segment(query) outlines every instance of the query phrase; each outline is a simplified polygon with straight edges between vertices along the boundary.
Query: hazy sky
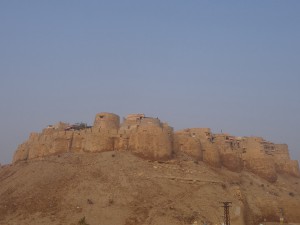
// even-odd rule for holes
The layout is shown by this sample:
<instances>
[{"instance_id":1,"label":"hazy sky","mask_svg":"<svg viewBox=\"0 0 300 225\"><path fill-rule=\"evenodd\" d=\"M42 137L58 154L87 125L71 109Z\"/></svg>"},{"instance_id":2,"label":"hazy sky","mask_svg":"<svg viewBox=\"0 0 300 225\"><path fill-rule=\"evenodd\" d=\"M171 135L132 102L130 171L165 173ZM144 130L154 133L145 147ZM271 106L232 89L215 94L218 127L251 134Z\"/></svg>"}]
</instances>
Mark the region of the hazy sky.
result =
<instances>
[{"instance_id":1,"label":"hazy sky","mask_svg":"<svg viewBox=\"0 0 300 225\"><path fill-rule=\"evenodd\" d=\"M113 112L123 117L130 113L144 113L149 116L159 117L177 129L192 127L209 127L216 133L222 131L238 136L261 136L272 142L288 144L293 158L300 160L300 100L300 1L253 0L247 1L152 0L148 1L135 0L105 1L28 1L1 0L0 6L0 163L9 163L17 146L27 139L31 131L40 131L46 126L60 121L93 123L95 114L102 111Z\"/></svg>"}]
</instances>

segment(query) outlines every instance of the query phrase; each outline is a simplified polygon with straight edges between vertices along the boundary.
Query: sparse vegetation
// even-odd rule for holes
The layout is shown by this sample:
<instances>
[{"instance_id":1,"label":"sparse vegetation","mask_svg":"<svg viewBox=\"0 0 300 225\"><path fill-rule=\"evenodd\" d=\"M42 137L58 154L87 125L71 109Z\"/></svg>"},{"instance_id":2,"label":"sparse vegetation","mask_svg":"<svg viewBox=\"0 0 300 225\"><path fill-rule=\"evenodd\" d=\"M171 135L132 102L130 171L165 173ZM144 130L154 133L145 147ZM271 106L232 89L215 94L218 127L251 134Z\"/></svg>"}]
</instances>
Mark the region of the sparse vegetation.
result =
<instances>
[{"instance_id":1,"label":"sparse vegetation","mask_svg":"<svg viewBox=\"0 0 300 225\"><path fill-rule=\"evenodd\" d=\"M0 224L22 224L22 217L18 217L19 214L26 215L28 221L34 218L32 225L47 224L44 217L35 217L38 210L56 225L61 221L71 221L65 224L80 225L121 224L125 225L156 224L192 224L197 220L199 225L204 222L208 225L222 224L217 221L216 214L223 215L219 203L222 199L241 203L245 210L249 212L254 209L253 214L245 216L249 221L260 217L264 211L270 208L275 209L278 202L285 202L284 208L293 216L298 217L299 205L299 186L293 183L300 181L295 178L279 175L279 183L272 184L262 180L257 175L245 173L243 178L236 174L226 170L221 172L214 170L202 163L196 165L192 159L186 162L181 160L183 158L173 159L163 164L156 162L151 163L125 152L116 152L113 159L111 151L94 154L77 154L63 155L59 158L55 155L39 161L29 161L28 164L19 163L0 170L0 198L1 212L4 217L0 218ZM120 217L120 208L124 209ZM10 223L6 218L12 218Z\"/></svg>"},{"instance_id":2,"label":"sparse vegetation","mask_svg":"<svg viewBox=\"0 0 300 225\"><path fill-rule=\"evenodd\" d=\"M108 205L112 205L114 202L115 201L111 198L109 198L108 203Z\"/></svg>"},{"instance_id":3,"label":"sparse vegetation","mask_svg":"<svg viewBox=\"0 0 300 225\"><path fill-rule=\"evenodd\" d=\"M90 199L87 199L87 203L91 205L95 203Z\"/></svg>"},{"instance_id":4,"label":"sparse vegetation","mask_svg":"<svg viewBox=\"0 0 300 225\"><path fill-rule=\"evenodd\" d=\"M294 197L296 195L292 192L289 192L289 196Z\"/></svg>"},{"instance_id":5,"label":"sparse vegetation","mask_svg":"<svg viewBox=\"0 0 300 225\"><path fill-rule=\"evenodd\" d=\"M86 221L85 217L84 217L80 219L78 223L78 225L89 225Z\"/></svg>"}]
</instances>

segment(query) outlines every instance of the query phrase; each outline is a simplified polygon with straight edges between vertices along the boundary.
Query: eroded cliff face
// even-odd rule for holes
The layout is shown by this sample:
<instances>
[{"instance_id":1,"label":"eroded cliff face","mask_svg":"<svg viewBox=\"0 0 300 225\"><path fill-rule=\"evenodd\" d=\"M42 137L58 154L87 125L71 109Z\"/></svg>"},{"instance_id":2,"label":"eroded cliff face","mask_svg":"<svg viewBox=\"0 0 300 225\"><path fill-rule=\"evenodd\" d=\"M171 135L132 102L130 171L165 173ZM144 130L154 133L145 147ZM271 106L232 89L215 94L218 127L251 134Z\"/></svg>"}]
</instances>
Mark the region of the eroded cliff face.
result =
<instances>
[{"instance_id":1,"label":"eroded cliff face","mask_svg":"<svg viewBox=\"0 0 300 225\"><path fill-rule=\"evenodd\" d=\"M296 177L300 177L299 167L298 162L290 159L287 145L283 144L276 144L266 141L262 138L258 137L237 137L226 134L213 134L209 128L196 128L186 129L174 132L172 127L156 118L145 117L145 114L130 114L120 125L120 119L118 115L110 113L100 113L96 115L93 127L83 127L77 128L64 123L59 123L56 125L45 128L41 133L32 133L27 141L19 146L14 156L13 162L45 157L45 156L67 152L93 152L116 151L129 151L143 158L154 160L163 160L175 157L182 152L191 157L197 161L203 161L211 166L219 168L223 166L232 171L237 172L244 170L250 171L271 182L276 182L278 173L286 173Z\"/></svg>"}]
</instances>

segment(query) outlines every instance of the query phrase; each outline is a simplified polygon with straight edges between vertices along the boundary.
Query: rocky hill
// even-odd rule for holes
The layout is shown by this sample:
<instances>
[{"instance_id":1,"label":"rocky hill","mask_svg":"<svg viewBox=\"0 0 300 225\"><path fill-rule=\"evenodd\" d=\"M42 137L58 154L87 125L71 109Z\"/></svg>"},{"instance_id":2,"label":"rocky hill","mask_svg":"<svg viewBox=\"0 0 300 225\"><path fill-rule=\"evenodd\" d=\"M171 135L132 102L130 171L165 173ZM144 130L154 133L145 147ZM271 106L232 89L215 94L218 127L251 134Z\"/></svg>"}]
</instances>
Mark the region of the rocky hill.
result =
<instances>
[{"instance_id":1,"label":"rocky hill","mask_svg":"<svg viewBox=\"0 0 300 225\"><path fill-rule=\"evenodd\" d=\"M210 225L222 223L223 209L220 202L225 201L231 201L233 205L230 209L231 225L255 225L262 221L279 221L279 208L283 208L285 222L294 223L300 222L300 179L286 174L279 174L276 182L271 183L250 172L244 170L238 173L222 168L215 168L205 163L196 161L185 154L179 155L174 159L163 161L144 160L128 152L112 151L99 153L65 153L22 162L0 168L0 225L76 225L84 216L87 224L94 225L106 224L133 225L141 224L162 225L191 224L196 221L200 224L205 223Z\"/></svg>"},{"instance_id":2,"label":"rocky hill","mask_svg":"<svg viewBox=\"0 0 300 225\"><path fill-rule=\"evenodd\" d=\"M300 223L300 183L298 162L290 159L287 144L275 144L258 137L237 137L227 134L212 134L209 128L194 128L175 131L166 123L162 123L158 118L149 118L142 114L131 114L121 123L118 115L110 113L101 113L96 115L94 124L91 128L83 124L72 125L64 123L46 127L41 133L32 133L27 141L19 146L15 154L13 164L0 167L0 224L6 225L65 224L75 225L84 223L92 225L107 224L122 224L127 225L146 224L161 225L204 223L210 225L223 223L223 209L220 202L227 201L233 202L230 211L232 224L256 225L262 222L279 222L280 207L283 211L284 223Z\"/></svg>"}]
</instances>

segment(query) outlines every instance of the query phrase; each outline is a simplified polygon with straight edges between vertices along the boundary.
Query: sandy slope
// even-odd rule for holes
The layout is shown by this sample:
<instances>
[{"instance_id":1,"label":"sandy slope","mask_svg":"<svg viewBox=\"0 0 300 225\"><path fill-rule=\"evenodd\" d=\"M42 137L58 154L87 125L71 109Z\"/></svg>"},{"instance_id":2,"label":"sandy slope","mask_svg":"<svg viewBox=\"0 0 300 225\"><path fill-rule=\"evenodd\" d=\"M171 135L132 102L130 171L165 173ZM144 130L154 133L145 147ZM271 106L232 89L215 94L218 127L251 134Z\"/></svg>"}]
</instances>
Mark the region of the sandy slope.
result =
<instances>
[{"instance_id":1,"label":"sandy slope","mask_svg":"<svg viewBox=\"0 0 300 225\"><path fill-rule=\"evenodd\" d=\"M201 162L197 163L185 156L165 162L152 162L138 158L127 152L103 152L105 153L75 154L66 154L48 157L42 160L35 160L2 167L0 171L0 225L60 225L77 224L80 219L85 216L87 224L94 225L129 225L146 224L161 225L192 224L196 219L199 225L204 222L208 224L218 224L222 223L223 210L220 201L232 201L231 216L232 224L256 224L265 217L268 221L278 221L280 206L284 209L286 219L290 222L300 223L300 179L281 175L276 183L272 184L248 172L234 173L224 169L215 169Z\"/></svg>"}]
</instances>

